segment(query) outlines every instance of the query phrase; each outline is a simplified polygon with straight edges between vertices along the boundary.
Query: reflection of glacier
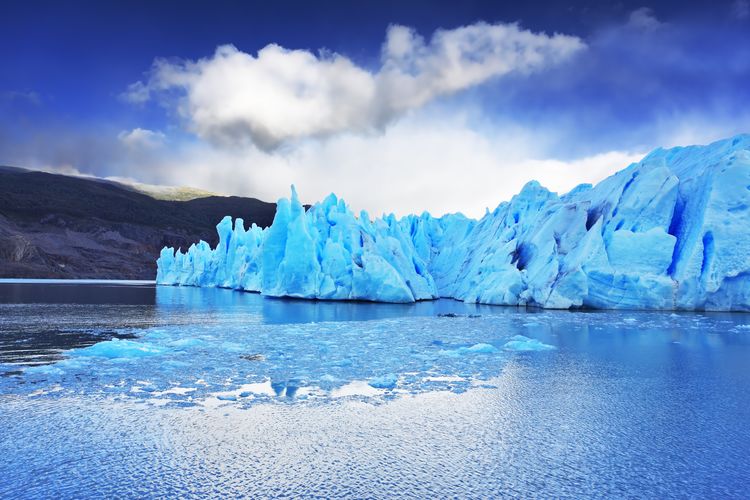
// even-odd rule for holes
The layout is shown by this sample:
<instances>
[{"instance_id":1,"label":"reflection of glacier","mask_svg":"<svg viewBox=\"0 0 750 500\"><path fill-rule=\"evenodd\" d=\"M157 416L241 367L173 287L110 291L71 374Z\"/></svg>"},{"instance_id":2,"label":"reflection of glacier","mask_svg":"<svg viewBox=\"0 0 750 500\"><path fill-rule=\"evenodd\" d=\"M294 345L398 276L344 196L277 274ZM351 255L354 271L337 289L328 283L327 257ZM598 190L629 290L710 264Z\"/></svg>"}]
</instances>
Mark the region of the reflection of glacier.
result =
<instances>
[{"instance_id":1,"label":"reflection of glacier","mask_svg":"<svg viewBox=\"0 0 750 500\"><path fill-rule=\"evenodd\" d=\"M246 231L241 219L224 218L217 227L221 239L215 250L202 241L184 253L165 247L158 261L157 283L225 287L261 292L267 296L408 302L445 296L469 302L566 308L570 307L750 310L750 135L742 135L708 145L654 151L638 163L632 165L594 186L582 185L561 197L532 181L520 193L476 222L459 214L435 218L425 214L397 219L391 216L372 221L364 211L357 217L334 194L305 211L293 190L291 200L280 199L273 225L264 230L255 226Z\"/></svg>"}]
</instances>

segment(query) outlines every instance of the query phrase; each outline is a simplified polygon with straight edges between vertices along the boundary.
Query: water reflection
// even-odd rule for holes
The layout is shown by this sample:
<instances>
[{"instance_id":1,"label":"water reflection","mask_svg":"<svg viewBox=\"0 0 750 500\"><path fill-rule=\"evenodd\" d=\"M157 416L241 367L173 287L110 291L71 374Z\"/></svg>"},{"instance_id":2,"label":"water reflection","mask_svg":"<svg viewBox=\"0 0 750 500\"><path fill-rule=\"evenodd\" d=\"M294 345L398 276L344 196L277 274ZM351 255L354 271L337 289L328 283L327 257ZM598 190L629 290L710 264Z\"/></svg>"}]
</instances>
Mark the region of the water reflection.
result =
<instances>
[{"instance_id":1,"label":"water reflection","mask_svg":"<svg viewBox=\"0 0 750 500\"><path fill-rule=\"evenodd\" d=\"M424 301L413 304L398 304L312 300L264 297L256 293L210 288L159 286L156 290L156 305L162 309L177 308L208 311L216 310L227 311L239 308L250 314L258 314L263 323L274 324L360 321L419 316L475 316L485 314L515 314L526 311L522 309L474 304L451 300ZM530 315L536 311L529 310Z\"/></svg>"},{"instance_id":2,"label":"water reflection","mask_svg":"<svg viewBox=\"0 0 750 500\"><path fill-rule=\"evenodd\" d=\"M156 286L151 282L51 280L0 280L0 304L65 304L88 305L139 306L138 314L152 314L155 310L167 315L185 311L199 312L224 311L240 312L250 315L258 315L258 320L268 324L302 323L338 321L359 321L418 316L466 316L488 314L515 314L521 312L532 314L539 311L465 303L452 300L425 301L414 304L395 304L268 298L255 293L213 288Z\"/></svg>"},{"instance_id":3,"label":"water reflection","mask_svg":"<svg viewBox=\"0 0 750 500\"><path fill-rule=\"evenodd\" d=\"M154 305L156 298L156 291L153 282L133 281L68 280L0 280L0 304L112 304L135 305Z\"/></svg>"}]
</instances>

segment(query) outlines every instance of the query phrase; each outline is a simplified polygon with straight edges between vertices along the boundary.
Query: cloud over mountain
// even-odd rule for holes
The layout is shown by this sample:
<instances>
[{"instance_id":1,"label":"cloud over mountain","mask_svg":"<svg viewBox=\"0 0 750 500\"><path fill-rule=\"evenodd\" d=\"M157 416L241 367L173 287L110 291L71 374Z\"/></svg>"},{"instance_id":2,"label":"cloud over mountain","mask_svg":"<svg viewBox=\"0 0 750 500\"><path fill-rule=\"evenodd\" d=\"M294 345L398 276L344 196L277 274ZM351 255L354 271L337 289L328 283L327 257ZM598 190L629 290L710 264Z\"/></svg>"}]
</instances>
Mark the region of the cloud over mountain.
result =
<instances>
[{"instance_id":1,"label":"cloud over mountain","mask_svg":"<svg viewBox=\"0 0 750 500\"><path fill-rule=\"evenodd\" d=\"M324 51L316 54L307 50L290 50L275 44L267 45L254 56L229 45L218 46L213 56L195 61L156 59L146 81L131 83L124 97L136 104L161 97L173 104L193 133L216 144L254 144L263 150L272 150L291 140L328 136L340 132L370 132L380 129L394 119L439 97L478 85L490 79L513 73L524 74L545 68L565 60L584 48L585 44L577 37L558 34L550 35L523 30L516 24L497 24L477 23L450 30L437 30L428 41L410 28L398 25L390 26L381 49L380 68L370 69L359 65L345 56Z\"/></svg>"}]
</instances>

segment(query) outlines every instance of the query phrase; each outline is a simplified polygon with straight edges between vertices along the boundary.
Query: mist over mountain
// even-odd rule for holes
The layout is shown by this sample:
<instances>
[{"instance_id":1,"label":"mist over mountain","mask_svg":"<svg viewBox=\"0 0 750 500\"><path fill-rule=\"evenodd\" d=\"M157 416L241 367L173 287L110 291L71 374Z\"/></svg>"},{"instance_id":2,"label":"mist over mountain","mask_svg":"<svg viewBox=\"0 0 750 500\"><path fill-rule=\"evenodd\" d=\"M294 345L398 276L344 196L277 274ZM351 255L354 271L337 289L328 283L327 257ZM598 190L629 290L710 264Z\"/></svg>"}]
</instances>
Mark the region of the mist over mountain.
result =
<instances>
[{"instance_id":1,"label":"mist over mountain","mask_svg":"<svg viewBox=\"0 0 750 500\"><path fill-rule=\"evenodd\" d=\"M0 278L89 278L112 279L153 279L156 269L155 261L161 248L166 245L186 248L192 243L201 239L215 244L217 240L215 225L225 215L230 214L261 226L271 225L276 205L252 198L215 196L206 196L205 192L180 188L167 188L155 190L102 179L71 176L0 166Z\"/></svg>"}]
</instances>

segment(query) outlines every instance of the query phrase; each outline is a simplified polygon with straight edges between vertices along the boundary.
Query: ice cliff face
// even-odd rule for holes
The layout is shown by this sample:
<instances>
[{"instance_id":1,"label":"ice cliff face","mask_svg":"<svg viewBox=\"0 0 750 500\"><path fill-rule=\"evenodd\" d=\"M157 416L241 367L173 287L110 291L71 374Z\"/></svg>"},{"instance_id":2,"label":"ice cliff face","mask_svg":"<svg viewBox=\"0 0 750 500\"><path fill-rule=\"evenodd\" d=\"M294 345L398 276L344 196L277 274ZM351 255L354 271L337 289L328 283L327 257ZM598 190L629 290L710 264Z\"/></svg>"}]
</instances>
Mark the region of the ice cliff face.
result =
<instances>
[{"instance_id":1,"label":"ice cliff face","mask_svg":"<svg viewBox=\"0 0 750 500\"><path fill-rule=\"evenodd\" d=\"M280 199L273 225L264 231L254 226L247 232L239 218L233 226L228 217L217 226L221 243L212 251L204 241L191 247L186 254L164 248L158 262L157 283L225 287L257 291L269 296L409 302L443 296L471 302L549 307L750 310L750 135L742 135L708 145L654 151L638 163L632 165L594 186L583 185L560 197L532 181L520 193L477 221L454 214L435 219L427 214L396 219L392 216L371 221L365 212L356 217L343 202L332 195L305 212L293 191L291 200Z\"/></svg>"},{"instance_id":2,"label":"ice cliff face","mask_svg":"<svg viewBox=\"0 0 750 500\"><path fill-rule=\"evenodd\" d=\"M263 292L267 296L347 300L367 300L405 303L438 297L438 292L425 260L417 251L409 234L394 217L371 221L365 212L356 217L343 201L331 195L305 212L293 188L291 200L281 199L272 225L264 231L254 226L246 233L241 219L237 219L233 228L231 218L225 217L217 227L221 241L213 251L204 241L192 246L185 255L168 247L162 250L158 263L157 282L161 284L179 284L199 286L215 286ZM425 255L429 257L429 247Z\"/></svg>"}]
</instances>

